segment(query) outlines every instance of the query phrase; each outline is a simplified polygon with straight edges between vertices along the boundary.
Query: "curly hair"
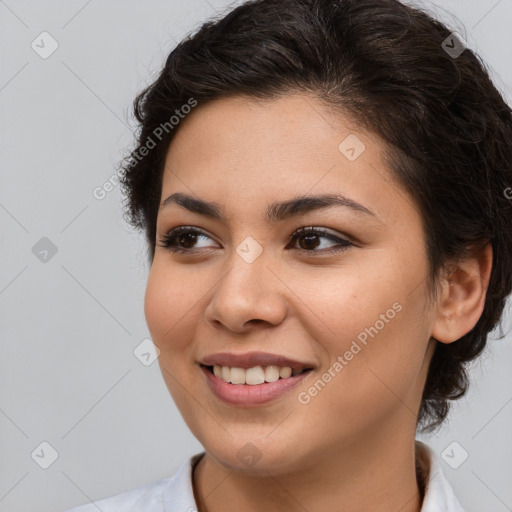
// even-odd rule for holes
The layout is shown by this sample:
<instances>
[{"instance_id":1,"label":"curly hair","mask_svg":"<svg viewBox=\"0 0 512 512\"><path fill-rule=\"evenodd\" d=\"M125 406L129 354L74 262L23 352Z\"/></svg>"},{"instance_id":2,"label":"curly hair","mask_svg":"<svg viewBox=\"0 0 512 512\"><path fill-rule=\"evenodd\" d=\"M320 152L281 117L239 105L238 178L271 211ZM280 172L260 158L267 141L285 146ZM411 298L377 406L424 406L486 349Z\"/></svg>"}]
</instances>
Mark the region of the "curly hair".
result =
<instances>
[{"instance_id":1,"label":"curly hair","mask_svg":"<svg viewBox=\"0 0 512 512\"><path fill-rule=\"evenodd\" d=\"M449 410L449 401L461 397L468 389L467 364L484 350L488 335L499 322L512 287L512 194L506 193L512 183L512 111L492 81L484 63L472 50L463 47L456 55L447 49L456 46L451 31L429 13L394 0L249 0L217 19L209 19L195 33L187 35L171 52L157 78L136 97L133 107L139 128L135 148L120 164L120 183L126 199L125 218L134 228L145 230L150 266L154 256L157 214L161 197L163 169L167 150L183 116L194 107L224 97L243 95L254 98L271 99L292 92L309 92L379 136L386 146L386 159L394 179L414 197L423 218L430 274L428 289L435 298L437 280L448 259L465 257L471 247L492 243L493 264L483 312L473 329L452 344L437 343L429 368L416 425L427 432L441 425Z\"/></svg>"}]
</instances>

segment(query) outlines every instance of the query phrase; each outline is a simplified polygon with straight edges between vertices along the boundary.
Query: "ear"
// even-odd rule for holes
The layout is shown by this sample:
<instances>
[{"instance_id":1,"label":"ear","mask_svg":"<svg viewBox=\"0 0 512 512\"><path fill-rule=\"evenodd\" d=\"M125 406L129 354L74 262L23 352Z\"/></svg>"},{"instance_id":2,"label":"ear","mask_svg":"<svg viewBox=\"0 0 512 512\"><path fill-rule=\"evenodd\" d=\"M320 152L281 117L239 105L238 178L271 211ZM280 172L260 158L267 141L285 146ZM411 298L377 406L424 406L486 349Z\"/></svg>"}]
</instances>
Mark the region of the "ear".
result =
<instances>
[{"instance_id":1,"label":"ear","mask_svg":"<svg viewBox=\"0 0 512 512\"><path fill-rule=\"evenodd\" d=\"M493 252L491 243L487 243L484 247L474 247L469 249L471 254L457 261L452 267L452 271L448 276L442 278L441 292L437 305L437 311L431 336L442 343L450 343L459 339L470 331L477 323L483 311L492 266Z\"/></svg>"}]
</instances>

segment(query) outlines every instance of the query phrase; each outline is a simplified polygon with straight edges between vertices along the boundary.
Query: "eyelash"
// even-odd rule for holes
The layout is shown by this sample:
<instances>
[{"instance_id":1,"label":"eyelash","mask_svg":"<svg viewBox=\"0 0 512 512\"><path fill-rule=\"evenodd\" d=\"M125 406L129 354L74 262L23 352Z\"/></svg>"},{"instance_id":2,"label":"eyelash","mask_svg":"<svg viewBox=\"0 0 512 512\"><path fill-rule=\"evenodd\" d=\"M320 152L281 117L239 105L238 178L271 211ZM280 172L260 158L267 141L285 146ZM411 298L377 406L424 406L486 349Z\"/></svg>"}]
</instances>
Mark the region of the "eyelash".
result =
<instances>
[{"instance_id":1,"label":"eyelash","mask_svg":"<svg viewBox=\"0 0 512 512\"><path fill-rule=\"evenodd\" d=\"M347 240L333 235L329 233L324 229L312 227L304 227L295 231L290 238L290 241L294 243L300 236L310 236L325 237L332 241L338 242L337 246L330 249L317 251L317 250L298 249L304 252L311 253L321 253L336 254L346 251L349 247L355 245ZM180 235L192 234L204 236L210 238L207 234L198 229L184 226L180 226L172 230L160 238L158 245L174 253L192 253L195 249L185 249L178 247L177 240Z\"/></svg>"}]
</instances>

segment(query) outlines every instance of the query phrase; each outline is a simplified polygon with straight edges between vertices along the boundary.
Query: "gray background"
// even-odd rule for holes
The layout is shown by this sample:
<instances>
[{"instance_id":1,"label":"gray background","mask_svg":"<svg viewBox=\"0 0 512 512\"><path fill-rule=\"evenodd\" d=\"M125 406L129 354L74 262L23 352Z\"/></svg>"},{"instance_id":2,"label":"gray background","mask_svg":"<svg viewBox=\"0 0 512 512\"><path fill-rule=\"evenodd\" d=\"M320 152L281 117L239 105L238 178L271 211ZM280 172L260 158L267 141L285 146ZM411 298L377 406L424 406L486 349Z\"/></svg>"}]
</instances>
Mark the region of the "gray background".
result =
<instances>
[{"instance_id":1,"label":"gray background","mask_svg":"<svg viewBox=\"0 0 512 512\"><path fill-rule=\"evenodd\" d=\"M132 352L149 335L143 312L143 298L148 270L142 236L132 231L121 218L121 197L118 185L100 201L93 196L93 190L111 178L122 154L130 147L134 125L129 115L133 96L153 78L170 50L183 36L211 15L228 7L227 0L108 1L0 1L0 35L2 59L0 73L0 129L1 161L0 216L2 255L0 269L0 512L56 512L172 475L182 461L202 449L183 422L166 389L156 362L145 367ZM453 441L459 444L448 448L452 464L467 450L469 458L455 470L442 458L444 470L467 511L505 512L512 509L512 339L509 307L504 340L493 342L479 362L473 365L471 391L455 407L441 433L424 438L440 455ZM452 0L443 2L439 15L452 26L465 31L469 46L478 51L491 68L497 84L510 101L512 88L512 0ZM42 31L48 31L60 47L44 60L30 46ZM45 440L58 452L58 457L48 469L42 469L30 455ZM43 263L31 250L42 237L48 237L58 250ZM49 460L50 450L39 448L39 464Z\"/></svg>"}]
</instances>

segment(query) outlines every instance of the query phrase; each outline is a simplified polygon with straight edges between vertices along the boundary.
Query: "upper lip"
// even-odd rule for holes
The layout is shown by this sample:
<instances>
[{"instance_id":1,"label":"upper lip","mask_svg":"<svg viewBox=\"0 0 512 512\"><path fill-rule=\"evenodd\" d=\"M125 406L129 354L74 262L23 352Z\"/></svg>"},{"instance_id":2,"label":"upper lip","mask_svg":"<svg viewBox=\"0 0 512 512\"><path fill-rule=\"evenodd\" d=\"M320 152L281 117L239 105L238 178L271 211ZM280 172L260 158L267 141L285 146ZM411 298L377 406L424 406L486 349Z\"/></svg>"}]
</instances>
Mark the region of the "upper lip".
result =
<instances>
[{"instance_id":1,"label":"upper lip","mask_svg":"<svg viewBox=\"0 0 512 512\"><path fill-rule=\"evenodd\" d=\"M313 368L313 365L306 363L294 360L288 357L270 353L262 352L232 353L224 352L209 355L200 360L200 364L207 366L211 366L215 365L241 368L248 369L259 365L264 366L272 365L280 367L289 367L293 369L300 370L308 368Z\"/></svg>"}]
</instances>

